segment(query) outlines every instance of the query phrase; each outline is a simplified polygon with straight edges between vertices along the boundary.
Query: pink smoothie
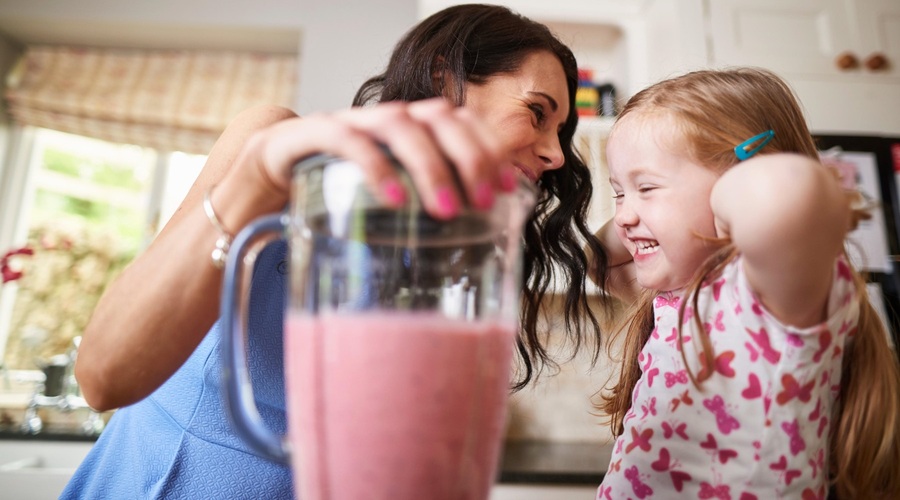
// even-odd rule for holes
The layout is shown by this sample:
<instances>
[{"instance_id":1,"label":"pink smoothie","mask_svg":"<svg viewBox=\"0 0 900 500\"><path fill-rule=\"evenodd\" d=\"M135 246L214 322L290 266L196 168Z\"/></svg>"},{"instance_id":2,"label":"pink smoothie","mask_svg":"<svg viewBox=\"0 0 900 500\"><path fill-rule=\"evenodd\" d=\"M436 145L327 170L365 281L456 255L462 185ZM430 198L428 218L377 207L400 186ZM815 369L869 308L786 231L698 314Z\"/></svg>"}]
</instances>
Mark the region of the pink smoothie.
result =
<instances>
[{"instance_id":1,"label":"pink smoothie","mask_svg":"<svg viewBox=\"0 0 900 500\"><path fill-rule=\"evenodd\" d=\"M314 319L307 316L288 315L285 344L288 402L288 431L294 452L293 461L296 494L303 500L377 499L406 500L482 500L487 498L496 474L505 422L508 387L514 341L514 329L491 324L445 319L431 313L372 313L355 316L328 315Z\"/></svg>"}]
</instances>

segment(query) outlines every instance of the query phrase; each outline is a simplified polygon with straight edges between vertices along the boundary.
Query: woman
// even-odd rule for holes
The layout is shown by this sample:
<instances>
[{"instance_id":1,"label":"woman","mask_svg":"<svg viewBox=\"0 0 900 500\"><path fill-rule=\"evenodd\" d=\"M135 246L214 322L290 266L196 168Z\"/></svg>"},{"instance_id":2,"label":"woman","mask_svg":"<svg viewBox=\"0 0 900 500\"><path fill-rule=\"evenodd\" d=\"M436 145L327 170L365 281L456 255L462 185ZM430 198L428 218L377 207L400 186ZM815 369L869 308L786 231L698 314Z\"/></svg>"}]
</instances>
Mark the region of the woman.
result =
<instances>
[{"instance_id":1,"label":"woman","mask_svg":"<svg viewBox=\"0 0 900 500\"><path fill-rule=\"evenodd\" d=\"M495 192L513 189L519 174L538 184L542 194L525 236L525 287L520 351L523 371L516 388L524 386L550 360L536 333L539 304L551 280L552 264L561 265L570 284L565 313L569 332L579 346L585 321L599 337L598 323L588 309L585 291L586 260L578 239L594 241L583 221L591 192L589 172L571 147L578 116L573 106L578 74L573 54L543 26L496 6L467 5L448 8L419 23L398 44L385 72L362 85L354 104L380 104L299 119L289 110L268 107L248 110L232 122L211 151L206 165L175 215L152 244L108 289L83 337L76 370L85 398L98 411L131 405L117 412L62 497L220 497L287 498L291 496L290 469L257 457L232 433L219 397L218 310L222 273L209 259L227 249L228 236L260 215L280 211L288 201L291 166L300 158L323 151L357 162L366 170L370 186L388 202L401 203L406 195L378 145L386 144L410 173L428 211L437 217L452 218L462 205L452 179L458 174L468 198L478 207L491 206ZM278 264L284 260L285 244L271 244L258 259L249 325L251 375L260 412L272 430L285 431L282 371L283 274ZM605 270L603 249L594 244L601 275Z\"/></svg>"}]
</instances>

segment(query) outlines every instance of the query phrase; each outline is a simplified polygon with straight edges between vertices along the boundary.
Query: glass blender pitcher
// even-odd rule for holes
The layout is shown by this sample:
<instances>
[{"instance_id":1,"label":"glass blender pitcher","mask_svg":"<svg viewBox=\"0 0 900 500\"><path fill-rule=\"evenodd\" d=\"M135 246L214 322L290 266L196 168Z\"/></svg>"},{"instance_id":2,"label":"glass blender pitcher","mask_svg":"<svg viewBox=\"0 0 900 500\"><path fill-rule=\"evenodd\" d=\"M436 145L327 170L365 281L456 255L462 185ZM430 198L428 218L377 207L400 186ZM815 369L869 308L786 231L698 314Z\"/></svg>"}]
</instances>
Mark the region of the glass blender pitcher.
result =
<instances>
[{"instance_id":1,"label":"glass blender pitcher","mask_svg":"<svg viewBox=\"0 0 900 500\"><path fill-rule=\"evenodd\" d=\"M506 421L506 409L520 304L522 228L534 209L534 188L523 183L516 192L499 195L491 211L466 210L450 221L439 221L425 213L405 172L397 166L411 199L401 208L388 208L369 192L357 164L323 154L300 162L295 168L290 205L286 213L257 219L236 237L227 263L222 305L224 327L225 391L232 422L239 435L264 457L292 464L296 495L305 500L355 499L486 499L496 476ZM244 328L248 277L257 243L277 236L289 240L289 287L284 333L287 436L276 435L263 426L249 384Z\"/></svg>"}]
</instances>

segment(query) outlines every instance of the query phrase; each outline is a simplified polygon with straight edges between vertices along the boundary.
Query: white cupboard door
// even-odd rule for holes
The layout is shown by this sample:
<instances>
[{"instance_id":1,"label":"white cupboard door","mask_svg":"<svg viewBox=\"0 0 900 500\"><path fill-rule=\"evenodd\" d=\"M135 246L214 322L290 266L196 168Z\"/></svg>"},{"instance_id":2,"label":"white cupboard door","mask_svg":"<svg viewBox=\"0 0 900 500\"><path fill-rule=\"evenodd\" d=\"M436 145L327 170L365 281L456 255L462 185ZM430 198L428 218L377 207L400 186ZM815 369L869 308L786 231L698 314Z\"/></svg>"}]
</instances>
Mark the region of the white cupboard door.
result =
<instances>
[{"instance_id":1,"label":"white cupboard door","mask_svg":"<svg viewBox=\"0 0 900 500\"><path fill-rule=\"evenodd\" d=\"M835 64L836 57L846 51L857 52L859 41L855 40L848 28L847 4L842 0L716 0L708 3L711 41L711 63L718 66L747 65L765 67L781 74L804 75L837 75L842 72ZM893 3L898 0L885 0Z\"/></svg>"},{"instance_id":2,"label":"white cupboard door","mask_svg":"<svg viewBox=\"0 0 900 500\"><path fill-rule=\"evenodd\" d=\"M860 58L863 73L869 75L876 81L886 80L895 83L900 82L900 0L856 0L855 4L859 30L859 38L861 39ZM871 69L865 66L869 59L880 55L885 59L885 67L878 69Z\"/></svg>"}]
</instances>

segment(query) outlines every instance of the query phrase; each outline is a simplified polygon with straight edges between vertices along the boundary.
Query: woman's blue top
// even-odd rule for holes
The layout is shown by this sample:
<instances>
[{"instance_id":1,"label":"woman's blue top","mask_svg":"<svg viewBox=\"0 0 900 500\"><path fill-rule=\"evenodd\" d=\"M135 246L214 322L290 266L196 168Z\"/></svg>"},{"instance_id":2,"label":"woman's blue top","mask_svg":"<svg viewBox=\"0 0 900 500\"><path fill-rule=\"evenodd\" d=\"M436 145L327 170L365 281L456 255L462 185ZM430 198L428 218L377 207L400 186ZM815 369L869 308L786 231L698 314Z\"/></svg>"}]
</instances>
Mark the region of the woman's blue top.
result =
<instances>
[{"instance_id":1,"label":"woman's blue top","mask_svg":"<svg viewBox=\"0 0 900 500\"><path fill-rule=\"evenodd\" d=\"M254 453L232 430L221 394L221 327L218 321L182 367L150 396L135 404L118 410L59 498L114 499L174 498L289 499L293 497L290 468L270 461ZM283 383L283 354L282 339L286 280L286 242L278 241L268 246L259 256L251 283L249 318L249 364L255 399L264 422L273 432L284 433L286 427ZM160 342L178 332L160 332Z\"/></svg>"}]
</instances>

